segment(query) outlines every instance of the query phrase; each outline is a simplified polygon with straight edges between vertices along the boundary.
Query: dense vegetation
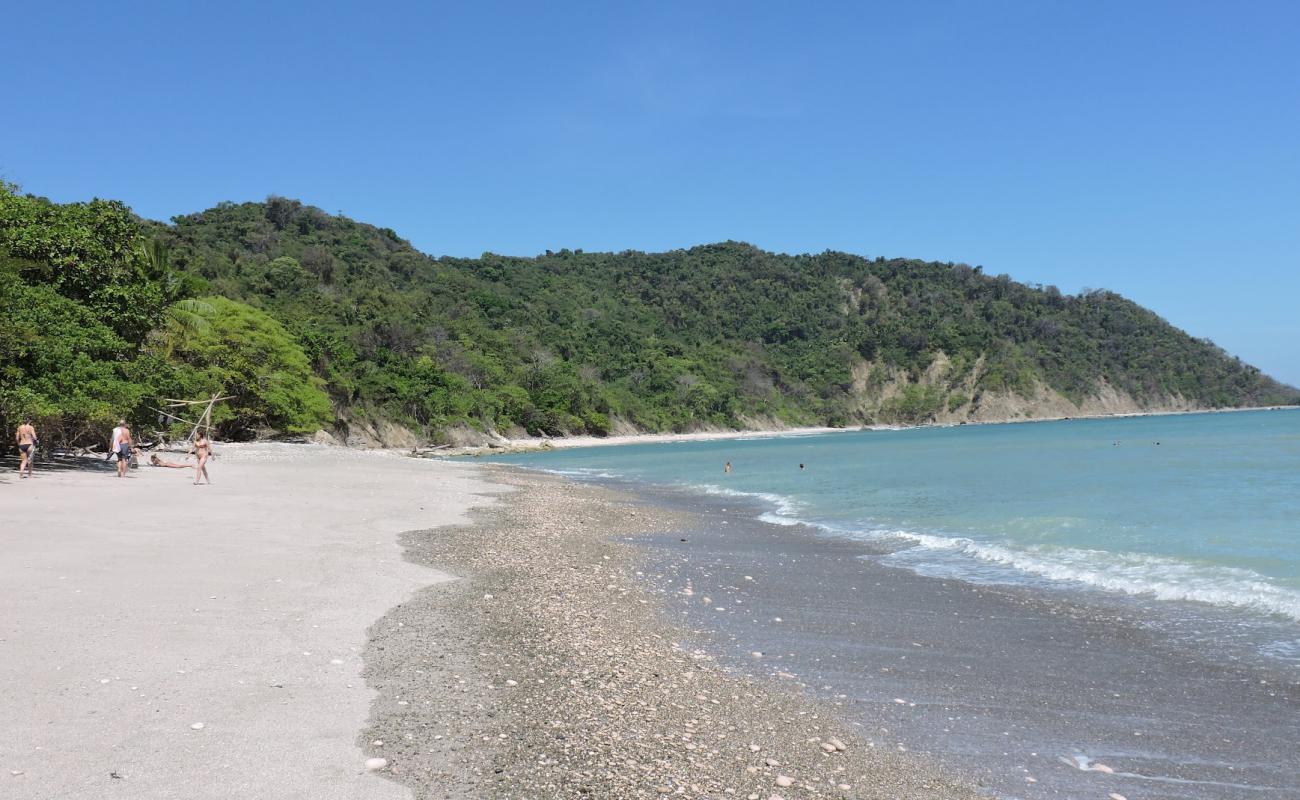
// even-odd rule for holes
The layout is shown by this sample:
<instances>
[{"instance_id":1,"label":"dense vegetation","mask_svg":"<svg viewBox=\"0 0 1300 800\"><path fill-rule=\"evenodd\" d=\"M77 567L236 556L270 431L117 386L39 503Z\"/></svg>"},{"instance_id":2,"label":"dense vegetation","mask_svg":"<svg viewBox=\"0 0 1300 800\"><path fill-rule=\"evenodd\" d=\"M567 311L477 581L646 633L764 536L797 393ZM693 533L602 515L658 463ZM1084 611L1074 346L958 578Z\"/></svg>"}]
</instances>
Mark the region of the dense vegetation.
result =
<instances>
[{"instance_id":1,"label":"dense vegetation","mask_svg":"<svg viewBox=\"0 0 1300 800\"><path fill-rule=\"evenodd\" d=\"M265 309L284 322L307 352L339 408L435 429L460 421L537 433L606 432L615 418L646 429L683 429L702 424L732 427L753 419L840 424L864 421L863 396L887 379L920 378L941 350L951 362L940 385L916 383L872 414L893 421L922 421L943 409L973 406L984 392L1031 392L1038 381L1075 400L1096 392L1102 382L1141 401L1158 404L1172 395L1213 407L1294 401L1297 395L1211 345L1178 331L1148 311L1108 291L1069 297L1052 288L1033 288L962 265L862 258L841 253L779 256L736 242L657 254L550 252L536 258L429 258L415 251L391 230L374 228L279 197L264 203L226 204L156 229L185 270L208 281L215 292Z\"/></svg>"},{"instance_id":2,"label":"dense vegetation","mask_svg":"<svg viewBox=\"0 0 1300 800\"><path fill-rule=\"evenodd\" d=\"M124 416L150 431L178 432L154 411L168 397L200 398L219 392L236 395L215 412L223 433L238 435L264 431L311 432L332 423L329 401L299 345L276 321L254 308L223 298L197 298L204 282L169 267L165 245L146 235L143 224L121 203L104 201L63 205L20 194L0 183L0 378L0 422L8 433L23 417L33 419L45 442L89 444L103 440L116 419Z\"/></svg>"},{"instance_id":3,"label":"dense vegetation","mask_svg":"<svg viewBox=\"0 0 1300 800\"><path fill-rule=\"evenodd\" d=\"M851 424L866 421L923 421L945 414L973 414L987 395L1032 394L1044 386L1078 402L1107 386L1155 407L1175 396L1207 408L1297 402L1297 393L1110 291L1067 296L1052 288L1031 287L963 265L863 258L841 253L787 256L732 242L658 254L558 252L530 258L433 259L414 250L396 234L277 197L262 203L227 204L165 224L139 222L114 202L59 206L8 191L0 195L0 292L19 309L0 330L4 378L0 415L33 414L71 432L101 424L122 409L150 421L157 397L225 390L241 396L221 412L222 433L301 432L375 419L395 421L431 437L453 425L554 434L609 431L619 420L653 431L764 422Z\"/></svg>"}]
</instances>

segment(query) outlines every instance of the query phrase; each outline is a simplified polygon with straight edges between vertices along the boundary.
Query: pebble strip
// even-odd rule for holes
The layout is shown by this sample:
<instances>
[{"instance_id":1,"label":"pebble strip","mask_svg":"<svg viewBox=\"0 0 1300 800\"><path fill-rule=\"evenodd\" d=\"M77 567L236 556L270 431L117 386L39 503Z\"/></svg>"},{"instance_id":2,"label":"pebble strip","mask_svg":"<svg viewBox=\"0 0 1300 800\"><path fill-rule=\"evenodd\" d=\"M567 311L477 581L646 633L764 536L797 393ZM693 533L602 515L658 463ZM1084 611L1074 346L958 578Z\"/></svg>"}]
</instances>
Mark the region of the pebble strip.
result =
<instances>
[{"instance_id":1,"label":"pebble strip","mask_svg":"<svg viewBox=\"0 0 1300 800\"><path fill-rule=\"evenodd\" d=\"M681 518L607 490L500 468L493 479L516 488L502 504L478 514L479 525L406 534L407 558L465 577L424 590L374 625L366 655L366 680L380 693L361 744L381 774L412 788L417 798L782 798L972 798L980 795L909 754L869 748L826 706L789 683L760 681L725 672L687 631L664 619L657 600L641 588L638 550L612 538L674 531Z\"/></svg>"}]
</instances>

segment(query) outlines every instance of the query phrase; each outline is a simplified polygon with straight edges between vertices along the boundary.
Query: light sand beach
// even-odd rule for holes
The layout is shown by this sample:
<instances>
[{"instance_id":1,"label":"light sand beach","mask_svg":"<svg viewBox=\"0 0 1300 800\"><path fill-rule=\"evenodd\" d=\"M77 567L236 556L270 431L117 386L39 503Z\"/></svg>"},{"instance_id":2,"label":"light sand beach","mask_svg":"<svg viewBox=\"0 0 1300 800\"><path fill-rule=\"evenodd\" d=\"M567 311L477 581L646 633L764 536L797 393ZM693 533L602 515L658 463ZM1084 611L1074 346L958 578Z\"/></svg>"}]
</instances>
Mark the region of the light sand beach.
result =
<instances>
[{"instance_id":1,"label":"light sand beach","mask_svg":"<svg viewBox=\"0 0 1300 800\"><path fill-rule=\"evenodd\" d=\"M1183 410L1130 411L1096 414L1030 416L1000 419L934 422L915 424L866 424L841 427L811 426L705 430L688 432L646 433L619 433L606 436L591 435L519 437L491 436L478 435L479 443L416 449L418 455L436 457L483 456L530 452L542 450L711 441L733 441L805 436L862 431L904 431L919 428L942 428L966 426L1011 425L1056 422L1073 419L1114 419L1279 411L1293 408L1289 406L1259 406L1238 408L1195 408Z\"/></svg>"},{"instance_id":2,"label":"light sand beach","mask_svg":"<svg viewBox=\"0 0 1300 800\"><path fill-rule=\"evenodd\" d=\"M873 749L838 717L838 704L816 701L791 679L746 679L719 666L695 634L670 620L642 582L641 551L616 540L653 531L669 536L681 521L632 498L557 480L467 465L317 446L269 444L219 448L211 486L191 486L191 471L144 467L119 480L103 461L38 472L32 481L0 477L2 536L0 627L1 798L104 798L567 798L684 797L968 798L975 793L920 759Z\"/></svg>"},{"instance_id":3,"label":"light sand beach","mask_svg":"<svg viewBox=\"0 0 1300 800\"><path fill-rule=\"evenodd\" d=\"M103 461L87 462L82 469L53 469L39 461L34 479L20 481L12 471L0 477L0 704L0 798L334 798L395 799L411 796L404 788L367 771L357 735L366 724L374 694L361 678L367 626L417 590L450 576L403 560L398 533L464 521L468 509L492 503L493 488L468 466L316 446L263 444L219 447L210 486L191 486L192 471L142 466L120 480Z\"/></svg>"}]
</instances>

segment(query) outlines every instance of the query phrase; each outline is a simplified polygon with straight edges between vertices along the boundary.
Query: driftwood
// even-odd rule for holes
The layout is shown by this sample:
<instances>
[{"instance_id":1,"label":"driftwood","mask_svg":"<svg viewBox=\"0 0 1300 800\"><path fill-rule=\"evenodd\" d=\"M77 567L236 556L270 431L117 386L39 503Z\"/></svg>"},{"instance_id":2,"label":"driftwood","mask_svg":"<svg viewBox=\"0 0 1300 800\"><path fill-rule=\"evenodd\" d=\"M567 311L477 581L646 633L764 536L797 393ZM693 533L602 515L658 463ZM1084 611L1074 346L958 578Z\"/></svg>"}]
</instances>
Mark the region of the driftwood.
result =
<instances>
[{"instance_id":1,"label":"driftwood","mask_svg":"<svg viewBox=\"0 0 1300 800\"><path fill-rule=\"evenodd\" d=\"M235 396L221 396L219 392L206 400L181 400L169 398L162 398L163 403L169 408L176 409L177 414L151 407L152 410L172 420L191 426L191 430L185 441L189 443L194 441L201 428L206 432L210 431L212 423L211 419L212 411L216 403L225 400L231 399ZM187 409L193 406L204 406L195 420L186 419L178 415L181 409ZM186 458L190 457L188 452Z\"/></svg>"}]
</instances>

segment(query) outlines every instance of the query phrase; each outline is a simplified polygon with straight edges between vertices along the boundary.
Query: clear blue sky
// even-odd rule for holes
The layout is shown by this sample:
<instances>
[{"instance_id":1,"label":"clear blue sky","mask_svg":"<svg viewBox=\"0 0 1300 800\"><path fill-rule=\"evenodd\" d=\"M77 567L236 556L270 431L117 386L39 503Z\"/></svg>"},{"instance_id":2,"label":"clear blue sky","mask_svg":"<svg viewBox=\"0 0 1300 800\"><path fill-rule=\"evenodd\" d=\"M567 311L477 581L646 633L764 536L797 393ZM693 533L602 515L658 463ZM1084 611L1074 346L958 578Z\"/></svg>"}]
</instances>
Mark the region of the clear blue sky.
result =
<instances>
[{"instance_id":1,"label":"clear blue sky","mask_svg":"<svg viewBox=\"0 0 1300 800\"><path fill-rule=\"evenodd\" d=\"M156 219L275 193L391 228L434 255L535 254L549 248L660 250L734 238L787 252L843 251L967 262L1026 281L1117 290L1288 382L1300 380L1300 4L1292 2L734 3L684 3L21 3L6 8L4 69L0 71L0 176L59 201L111 196Z\"/></svg>"}]
</instances>

